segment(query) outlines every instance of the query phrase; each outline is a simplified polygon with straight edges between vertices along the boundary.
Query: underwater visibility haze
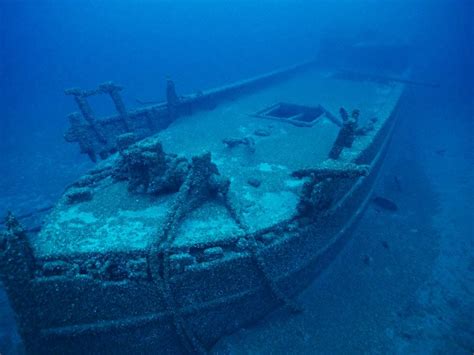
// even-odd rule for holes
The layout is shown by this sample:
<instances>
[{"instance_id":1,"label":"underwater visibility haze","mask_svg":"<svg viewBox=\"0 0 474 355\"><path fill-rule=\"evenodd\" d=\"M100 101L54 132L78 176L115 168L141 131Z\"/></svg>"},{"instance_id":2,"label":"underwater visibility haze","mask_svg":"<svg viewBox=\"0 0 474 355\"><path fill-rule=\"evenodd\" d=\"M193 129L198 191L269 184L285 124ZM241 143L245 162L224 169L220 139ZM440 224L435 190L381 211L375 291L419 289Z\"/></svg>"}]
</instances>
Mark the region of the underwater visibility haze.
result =
<instances>
[{"instance_id":1,"label":"underwater visibility haze","mask_svg":"<svg viewBox=\"0 0 474 355\"><path fill-rule=\"evenodd\" d=\"M473 0L344 0L336 1L280 0L196 0L158 1L0 0L0 354L201 354L472 354L474 350L474 237L473 222L474 139Z\"/></svg>"}]
</instances>

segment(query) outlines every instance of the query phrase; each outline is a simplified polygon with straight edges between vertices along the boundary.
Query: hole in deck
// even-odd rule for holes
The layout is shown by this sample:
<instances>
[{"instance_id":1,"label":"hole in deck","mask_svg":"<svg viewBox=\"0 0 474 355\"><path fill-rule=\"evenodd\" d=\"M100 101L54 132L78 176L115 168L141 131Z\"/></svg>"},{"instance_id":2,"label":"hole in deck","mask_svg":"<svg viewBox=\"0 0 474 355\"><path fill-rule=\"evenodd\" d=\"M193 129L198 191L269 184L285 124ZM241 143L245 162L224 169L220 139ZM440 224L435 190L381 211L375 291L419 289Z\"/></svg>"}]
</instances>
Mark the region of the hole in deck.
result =
<instances>
[{"instance_id":1,"label":"hole in deck","mask_svg":"<svg viewBox=\"0 0 474 355\"><path fill-rule=\"evenodd\" d=\"M315 107L311 107L300 105L288 103L278 103L260 111L256 115L257 117L285 121L301 126L311 126L322 116L327 112L321 105Z\"/></svg>"}]
</instances>

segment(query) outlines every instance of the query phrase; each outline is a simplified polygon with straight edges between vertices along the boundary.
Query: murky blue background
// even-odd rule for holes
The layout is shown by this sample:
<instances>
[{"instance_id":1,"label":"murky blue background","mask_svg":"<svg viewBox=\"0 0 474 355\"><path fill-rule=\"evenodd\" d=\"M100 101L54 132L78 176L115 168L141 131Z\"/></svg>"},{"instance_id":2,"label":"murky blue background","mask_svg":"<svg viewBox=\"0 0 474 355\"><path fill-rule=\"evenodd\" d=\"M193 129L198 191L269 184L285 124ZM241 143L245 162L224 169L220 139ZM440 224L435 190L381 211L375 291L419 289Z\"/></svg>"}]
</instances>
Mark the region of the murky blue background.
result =
<instances>
[{"instance_id":1,"label":"murky blue background","mask_svg":"<svg viewBox=\"0 0 474 355\"><path fill-rule=\"evenodd\" d=\"M62 136L68 125L66 115L76 109L71 98L64 95L63 89L74 86L91 88L106 80L113 80L125 86L124 97L129 108L135 106L135 99L156 100L164 97L165 76L171 75L180 94L212 87L317 56L322 40L336 41L347 38L357 41L397 41L411 44L410 53L393 53L393 57L409 55L414 60L414 79L441 84L439 88L412 87L402 107L402 122L397 130L377 192L394 200L401 208L396 214L387 214L370 208L351 242L325 275L300 297L308 311L299 317L277 314L255 328L245 330L219 343L215 351L297 353L472 353L474 349L474 249L472 220L474 151L473 146L473 1L467 1L196 1L84 1L0 0L0 216L10 209L20 214L53 202L65 186L91 166L86 157L79 154L76 146L65 143ZM12 320L4 297L0 299L0 353L16 352L11 344ZM106 99L92 102L98 115L114 112ZM402 191L394 191L392 183L395 175L402 183ZM370 255L371 266L361 262ZM389 242L389 248L380 246L383 241Z\"/></svg>"}]
</instances>

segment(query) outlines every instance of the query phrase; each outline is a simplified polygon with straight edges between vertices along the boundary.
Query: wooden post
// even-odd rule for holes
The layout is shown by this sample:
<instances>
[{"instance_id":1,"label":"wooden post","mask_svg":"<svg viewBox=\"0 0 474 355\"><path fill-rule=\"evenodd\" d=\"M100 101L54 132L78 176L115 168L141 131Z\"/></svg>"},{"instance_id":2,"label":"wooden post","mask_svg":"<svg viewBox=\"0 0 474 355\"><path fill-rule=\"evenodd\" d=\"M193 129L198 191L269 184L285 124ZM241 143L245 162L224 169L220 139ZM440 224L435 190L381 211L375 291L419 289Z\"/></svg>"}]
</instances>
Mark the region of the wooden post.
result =
<instances>
[{"instance_id":1,"label":"wooden post","mask_svg":"<svg viewBox=\"0 0 474 355\"><path fill-rule=\"evenodd\" d=\"M99 86L99 90L104 93L109 94L121 119L122 122L127 132L130 132L130 129L128 123L129 116L122 98L119 92L123 89L121 86L117 85L111 81L103 83Z\"/></svg>"},{"instance_id":2,"label":"wooden post","mask_svg":"<svg viewBox=\"0 0 474 355\"><path fill-rule=\"evenodd\" d=\"M168 111L169 120L171 121L175 119L177 116L177 107L179 103L179 98L176 92L175 86L173 81L169 78L167 78L166 91L166 95Z\"/></svg>"},{"instance_id":3,"label":"wooden post","mask_svg":"<svg viewBox=\"0 0 474 355\"><path fill-rule=\"evenodd\" d=\"M88 92L82 90L78 88L65 89L65 94L74 96L74 98L82 115L92 128L96 135L98 139L101 143L106 144L107 142L106 138L100 131L97 126L93 111L87 100L87 96L90 96L96 93L96 91L92 91Z\"/></svg>"},{"instance_id":4,"label":"wooden post","mask_svg":"<svg viewBox=\"0 0 474 355\"><path fill-rule=\"evenodd\" d=\"M75 100L84 118L89 124L93 125L95 122L95 118L93 112L93 111L87 100L87 95L85 95L84 91L78 88L71 88L65 90L65 94L74 96L74 100Z\"/></svg>"},{"instance_id":5,"label":"wooden post","mask_svg":"<svg viewBox=\"0 0 474 355\"><path fill-rule=\"evenodd\" d=\"M38 310L31 284L34 277L34 256L25 231L15 217L9 212L5 222L7 230L0 234L0 278L4 286L16 316L18 328L26 347L27 353L35 353L37 350L37 342L39 335L38 323L36 319Z\"/></svg>"}]
</instances>

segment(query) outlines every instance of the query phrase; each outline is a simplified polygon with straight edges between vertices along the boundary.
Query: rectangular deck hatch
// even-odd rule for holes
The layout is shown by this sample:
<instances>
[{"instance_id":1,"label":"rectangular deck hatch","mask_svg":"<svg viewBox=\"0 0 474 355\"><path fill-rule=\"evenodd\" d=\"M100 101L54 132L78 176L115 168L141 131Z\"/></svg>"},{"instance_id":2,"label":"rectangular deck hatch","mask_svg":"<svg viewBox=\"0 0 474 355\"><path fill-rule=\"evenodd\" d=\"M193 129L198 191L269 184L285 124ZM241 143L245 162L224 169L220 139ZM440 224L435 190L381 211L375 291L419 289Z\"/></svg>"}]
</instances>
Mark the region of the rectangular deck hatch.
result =
<instances>
[{"instance_id":1,"label":"rectangular deck hatch","mask_svg":"<svg viewBox=\"0 0 474 355\"><path fill-rule=\"evenodd\" d=\"M313 107L281 102L264 109L255 114L256 117L277 120L291 123L298 126L307 127L313 126L319 118L326 114L327 111L320 105Z\"/></svg>"}]
</instances>

